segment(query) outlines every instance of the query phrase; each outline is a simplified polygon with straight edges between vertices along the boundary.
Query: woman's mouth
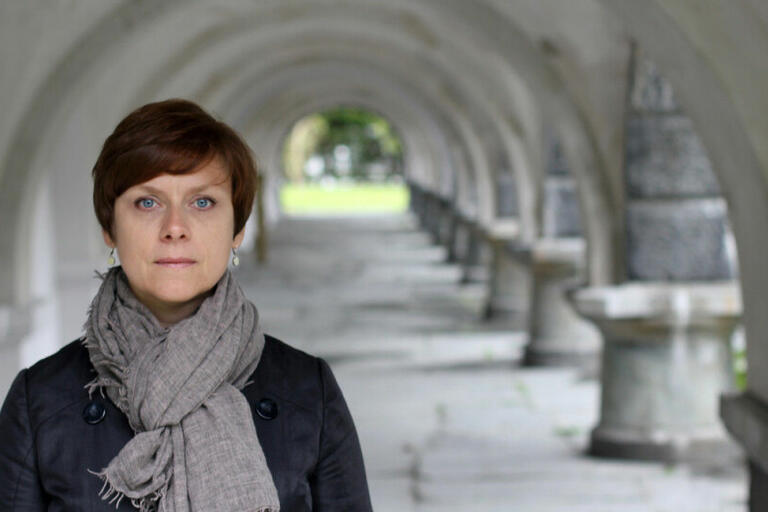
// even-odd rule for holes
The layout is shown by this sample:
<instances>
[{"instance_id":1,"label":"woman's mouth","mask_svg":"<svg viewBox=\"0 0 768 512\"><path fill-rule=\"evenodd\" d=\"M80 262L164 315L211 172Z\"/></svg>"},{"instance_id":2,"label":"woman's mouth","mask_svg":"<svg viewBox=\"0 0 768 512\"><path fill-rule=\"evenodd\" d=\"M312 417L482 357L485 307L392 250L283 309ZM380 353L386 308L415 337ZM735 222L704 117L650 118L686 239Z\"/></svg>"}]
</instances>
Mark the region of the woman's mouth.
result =
<instances>
[{"instance_id":1,"label":"woman's mouth","mask_svg":"<svg viewBox=\"0 0 768 512\"><path fill-rule=\"evenodd\" d=\"M193 260L188 258L163 258L155 261L155 263L166 268L185 268L197 263Z\"/></svg>"}]
</instances>

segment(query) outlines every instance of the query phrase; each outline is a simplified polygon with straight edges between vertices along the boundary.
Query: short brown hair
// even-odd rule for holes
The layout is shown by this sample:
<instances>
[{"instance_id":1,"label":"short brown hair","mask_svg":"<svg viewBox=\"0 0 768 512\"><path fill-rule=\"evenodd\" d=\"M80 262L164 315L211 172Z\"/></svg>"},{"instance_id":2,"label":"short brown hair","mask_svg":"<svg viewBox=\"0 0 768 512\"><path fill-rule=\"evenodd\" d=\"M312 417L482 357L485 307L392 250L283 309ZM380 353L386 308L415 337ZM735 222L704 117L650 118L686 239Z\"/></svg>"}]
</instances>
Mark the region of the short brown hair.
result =
<instances>
[{"instance_id":1,"label":"short brown hair","mask_svg":"<svg viewBox=\"0 0 768 512\"><path fill-rule=\"evenodd\" d=\"M95 212L101 226L112 236L112 231L115 200L130 187L143 183L163 173L178 175L190 173L218 156L230 174L232 185L232 200L234 212L234 235L241 231L251 212L257 184L257 170L249 148L239 135L225 123L218 121L196 104L185 99L169 99L164 101L147 104L133 111L119 123L112 134L106 139L92 172L94 182L93 197Z\"/></svg>"}]
</instances>

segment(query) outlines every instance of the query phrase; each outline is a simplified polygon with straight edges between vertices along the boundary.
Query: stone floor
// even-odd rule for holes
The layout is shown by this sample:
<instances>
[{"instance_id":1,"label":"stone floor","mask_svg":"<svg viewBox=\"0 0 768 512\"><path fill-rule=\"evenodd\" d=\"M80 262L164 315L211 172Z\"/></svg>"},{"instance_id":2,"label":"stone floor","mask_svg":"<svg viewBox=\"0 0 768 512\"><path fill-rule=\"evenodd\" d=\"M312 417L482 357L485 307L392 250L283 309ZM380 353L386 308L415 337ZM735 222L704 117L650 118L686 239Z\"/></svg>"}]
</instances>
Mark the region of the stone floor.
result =
<instances>
[{"instance_id":1,"label":"stone floor","mask_svg":"<svg viewBox=\"0 0 768 512\"><path fill-rule=\"evenodd\" d=\"M361 440L374 507L379 512L441 511L700 512L746 511L746 479L739 453L703 453L693 462L675 465L602 460L584 456L589 430L596 420L599 394L598 382L572 369L522 369L518 363L525 335L479 320L483 293L482 285L459 285L459 267L443 263L445 251L432 245L408 215L353 218L287 218L281 221L271 238L270 263L260 266L245 261L237 271L248 296L258 305L266 331L295 346L329 360L353 414Z\"/></svg>"}]
</instances>

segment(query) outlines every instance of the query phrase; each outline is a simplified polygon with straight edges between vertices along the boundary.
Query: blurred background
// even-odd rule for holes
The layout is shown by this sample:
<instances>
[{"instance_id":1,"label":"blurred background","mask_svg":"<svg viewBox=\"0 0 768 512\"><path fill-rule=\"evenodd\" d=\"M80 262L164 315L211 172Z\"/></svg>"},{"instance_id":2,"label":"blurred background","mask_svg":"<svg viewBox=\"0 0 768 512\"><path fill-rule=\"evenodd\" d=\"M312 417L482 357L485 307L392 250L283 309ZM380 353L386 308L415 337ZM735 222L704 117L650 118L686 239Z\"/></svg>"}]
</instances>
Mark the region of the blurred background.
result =
<instances>
[{"instance_id":1,"label":"blurred background","mask_svg":"<svg viewBox=\"0 0 768 512\"><path fill-rule=\"evenodd\" d=\"M80 336L88 305L99 284L93 272L106 270L108 253L92 210L90 172L105 138L128 112L148 102L177 97L192 99L240 132L255 152L261 173L259 192L236 273L271 335L328 360L343 390L360 434L374 506L378 511L760 511L768 509L768 346L761 340L768 329L768 279L764 256L768 250L768 6L763 0L409 0L31 0L0 2L0 393L4 396L15 374Z\"/></svg>"}]
</instances>

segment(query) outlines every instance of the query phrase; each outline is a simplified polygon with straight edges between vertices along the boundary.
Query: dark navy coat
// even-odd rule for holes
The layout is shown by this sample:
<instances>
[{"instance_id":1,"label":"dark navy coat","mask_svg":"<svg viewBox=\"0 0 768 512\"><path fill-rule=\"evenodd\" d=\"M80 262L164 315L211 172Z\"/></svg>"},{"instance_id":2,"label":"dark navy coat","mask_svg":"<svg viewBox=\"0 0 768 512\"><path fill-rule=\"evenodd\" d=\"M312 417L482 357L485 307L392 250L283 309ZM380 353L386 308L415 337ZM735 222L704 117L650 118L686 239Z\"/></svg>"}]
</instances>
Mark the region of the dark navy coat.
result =
<instances>
[{"instance_id":1,"label":"dark navy coat","mask_svg":"<svg viewBox=\"0 0 768 512\"><path fill-rule=\"evenodd\" d=\"M96 376L86 350L79 339L64 347L57 353L20 372L13 383L0 412L0 511L28 512L48 511L95 512L116 509L100 499L101 480L86 470L102 470L134 435L126 417L110 400L95 392L91 400L83 386ZM365 512L371 509L362 456L355 427L341 392L326 361L289 346L267 335L260 363L243 392L251 408L259 439L280 498L282 512L320 511L325 512ZM136 510L127 499L120 504L120 511Z\"/></svg>"}]
</instances>

